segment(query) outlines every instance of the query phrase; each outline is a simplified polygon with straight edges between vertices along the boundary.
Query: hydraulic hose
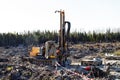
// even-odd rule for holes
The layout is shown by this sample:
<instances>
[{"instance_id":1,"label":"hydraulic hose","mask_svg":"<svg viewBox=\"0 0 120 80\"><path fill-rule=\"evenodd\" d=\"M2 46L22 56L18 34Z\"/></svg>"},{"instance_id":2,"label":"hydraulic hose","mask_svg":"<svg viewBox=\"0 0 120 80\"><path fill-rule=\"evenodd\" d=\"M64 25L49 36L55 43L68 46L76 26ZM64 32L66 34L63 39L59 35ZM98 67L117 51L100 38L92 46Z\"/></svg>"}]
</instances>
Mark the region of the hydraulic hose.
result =
<instances>
[{"instance_id":1,"label":"hydraulic hose","mask_svg":"<svg viewBox=\"0 0 120 80\"><path fill-rule=\"evenodd\" d=\"M64 26L65 28L67 23L68 25L67 31L65 35L65 36L68 41L70 32L71 24L71 23L67 21L64 22Z\"/></svg>"}]
</instances>

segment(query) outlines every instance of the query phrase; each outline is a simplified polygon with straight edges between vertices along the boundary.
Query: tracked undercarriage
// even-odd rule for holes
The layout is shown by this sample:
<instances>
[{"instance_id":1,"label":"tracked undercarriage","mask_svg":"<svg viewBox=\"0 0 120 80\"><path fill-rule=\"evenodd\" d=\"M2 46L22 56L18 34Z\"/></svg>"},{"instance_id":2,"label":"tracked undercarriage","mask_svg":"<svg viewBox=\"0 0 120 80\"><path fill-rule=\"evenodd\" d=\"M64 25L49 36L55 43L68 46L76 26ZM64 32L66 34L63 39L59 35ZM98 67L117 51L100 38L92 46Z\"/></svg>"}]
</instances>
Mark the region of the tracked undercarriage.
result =
<instances>
[{"instance_id":1,"label":"tracked undercarriage","mask_svg":"<svg viewBox=\"0 0 120 80\"><path fill-rule=\"evenodd\" d=\"M33 64L40 65L47 65L54 66L55 64L56 59L51 59L39 58L39 59L35 57L25 57L21 59L24 61L28 61Z\"/></svg>"}]
</instances>

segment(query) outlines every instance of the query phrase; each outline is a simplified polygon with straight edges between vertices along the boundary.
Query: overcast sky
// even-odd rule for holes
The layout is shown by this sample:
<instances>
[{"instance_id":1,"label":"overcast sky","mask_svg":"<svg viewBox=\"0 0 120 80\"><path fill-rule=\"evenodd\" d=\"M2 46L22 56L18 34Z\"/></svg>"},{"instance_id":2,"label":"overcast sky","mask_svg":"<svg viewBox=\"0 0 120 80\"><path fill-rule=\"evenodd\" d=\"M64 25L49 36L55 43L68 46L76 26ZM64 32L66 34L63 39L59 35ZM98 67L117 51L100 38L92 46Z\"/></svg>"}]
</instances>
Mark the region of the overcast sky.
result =
<instances>
[{"instance_id":1,"label":"overcast sky","mask_svg":"<svg viewBox=\"0 0 120 80\"><path fill-rule=\"evenodd\" d=\"M29 31L38 30L54 30L58 31L59 29L59 14L57 13L53 13L56 11L54 10L59 10L61 9L65 11L65 16L66 21L70 21L71 23L71 31L94 31L92 30L99 31L104 31L109 28L114 29L118 29L120 26L120 0L0 0L0 32L21 32L31 30Z\"/></svg>"}]
</instances>

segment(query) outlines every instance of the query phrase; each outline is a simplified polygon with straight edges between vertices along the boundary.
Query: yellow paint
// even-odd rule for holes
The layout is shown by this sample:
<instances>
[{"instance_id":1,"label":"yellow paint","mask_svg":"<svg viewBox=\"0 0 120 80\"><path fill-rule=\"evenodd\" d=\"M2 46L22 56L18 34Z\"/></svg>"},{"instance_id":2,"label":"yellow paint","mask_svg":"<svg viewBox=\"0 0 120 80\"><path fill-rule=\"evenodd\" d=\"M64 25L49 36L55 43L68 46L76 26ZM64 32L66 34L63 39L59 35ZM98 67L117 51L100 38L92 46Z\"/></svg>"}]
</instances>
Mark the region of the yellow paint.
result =
<instances>
[{"instance_id":1,"label":"yellow paint","mask_svg":"<svg viewBox=\"0 0 120 80\"><path fill-rule=\"evenodd\" d=\"M30 56L37 56L38 54L39 52L40 54L40 48L38 47L32 47L32 51L30 52Z\"/></svg>"},{"instance_id":2,"label":"yellow paint","mask_svg":"<svg viewBox=\"0 0 120 80\"><path fill-rule=\"evenodd\" d=\"M56 57L51 55L50 57L51 59L56 58Z\"/></svg>"}]
</instances>

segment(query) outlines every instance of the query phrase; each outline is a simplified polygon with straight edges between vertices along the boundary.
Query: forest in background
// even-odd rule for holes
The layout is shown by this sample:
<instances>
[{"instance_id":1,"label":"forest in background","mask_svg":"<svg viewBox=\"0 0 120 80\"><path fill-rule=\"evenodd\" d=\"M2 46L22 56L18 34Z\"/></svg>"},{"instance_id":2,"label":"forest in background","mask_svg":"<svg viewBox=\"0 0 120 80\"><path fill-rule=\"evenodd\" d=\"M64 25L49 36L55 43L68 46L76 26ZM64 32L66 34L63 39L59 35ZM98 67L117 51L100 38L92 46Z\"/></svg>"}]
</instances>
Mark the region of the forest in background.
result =
<instances>
[{"instance_id":1,"label":"forest in background","mask_svg":"<svg viewBox=\"0 0 120 80\"><path fill-rule=\"evenodd\" d=\"M11 46L26 45L24 46L33 45L39 45L49 40L54 40L52 41L58 42L58 32L54 31L50 32L51 31L38 31L40 30L31 32L30 31L22 33L0 33L0 46ZM77 32L75 31L70 33L70 35L69 42L77 44L78 43L83 42L81 43L90 42L111 42L120 41L120 32L111 32L109 28L105 33L100 33L94 32L96 31L85 33L87 32Z\"/></svg>"}]
</instances>

